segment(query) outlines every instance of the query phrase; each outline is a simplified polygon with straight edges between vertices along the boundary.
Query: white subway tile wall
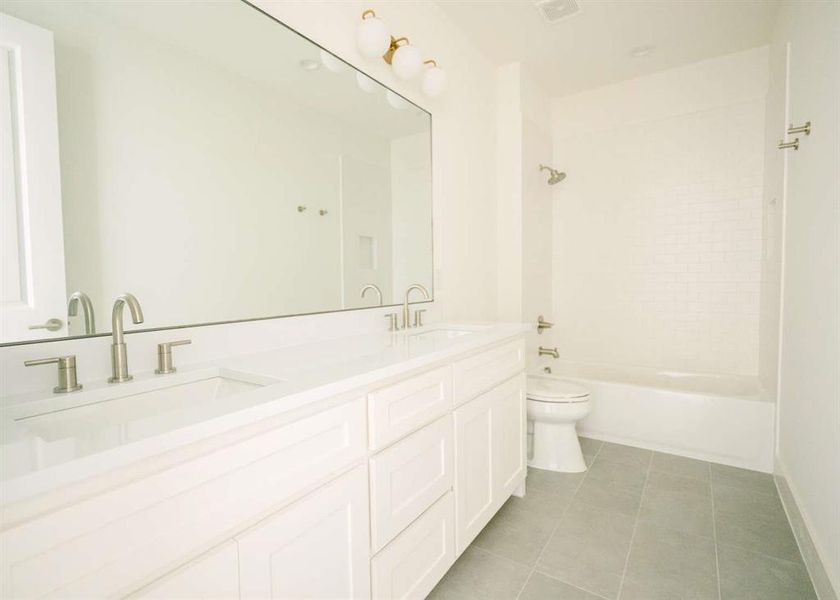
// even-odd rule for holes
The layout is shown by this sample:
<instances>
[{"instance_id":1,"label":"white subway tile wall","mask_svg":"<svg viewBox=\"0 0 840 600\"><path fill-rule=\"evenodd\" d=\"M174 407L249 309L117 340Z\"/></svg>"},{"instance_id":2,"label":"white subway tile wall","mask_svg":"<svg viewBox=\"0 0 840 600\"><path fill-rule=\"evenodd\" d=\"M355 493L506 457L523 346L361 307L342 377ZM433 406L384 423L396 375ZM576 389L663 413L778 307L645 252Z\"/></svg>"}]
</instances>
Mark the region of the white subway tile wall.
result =
<instances>
[{"instance_id":1,"label":"white subway tile wall","mask_svg":"<svg viewBox=\"0 0 840 600\"><path fill-rule=\"evenodd\" d=\"M666 369L747 375L757 375L762 258L764 101L756 99L644 122L630 122L604 131L590 130L556 143L556 162L570 173L564 189L558 191L555 203L554 266L556 341L563 359L647 366Z\"/></svg>"}]
</instances>

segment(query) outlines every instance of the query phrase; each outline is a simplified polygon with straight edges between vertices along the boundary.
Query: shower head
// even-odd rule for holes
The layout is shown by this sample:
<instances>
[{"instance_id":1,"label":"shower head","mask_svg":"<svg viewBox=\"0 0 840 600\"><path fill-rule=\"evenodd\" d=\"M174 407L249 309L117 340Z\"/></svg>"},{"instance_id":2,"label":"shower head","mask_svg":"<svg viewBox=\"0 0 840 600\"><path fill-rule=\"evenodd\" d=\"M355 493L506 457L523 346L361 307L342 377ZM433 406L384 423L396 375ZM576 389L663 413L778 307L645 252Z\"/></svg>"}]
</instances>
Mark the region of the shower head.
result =
<instances>
[{"instance_id":1,"label":"shower head","mask_svg":"<svg viewBox=\"0 0 840 600\"><path fill-rule=\"evenodd\" d=\"M547 183L550 185L553 185L560 182L564 180L566 176L566 172L561 172L554 169L545 165L540 165L539 169L541 171L545 170L549 171L549 178Z\"/></svg>"}]
</instances>

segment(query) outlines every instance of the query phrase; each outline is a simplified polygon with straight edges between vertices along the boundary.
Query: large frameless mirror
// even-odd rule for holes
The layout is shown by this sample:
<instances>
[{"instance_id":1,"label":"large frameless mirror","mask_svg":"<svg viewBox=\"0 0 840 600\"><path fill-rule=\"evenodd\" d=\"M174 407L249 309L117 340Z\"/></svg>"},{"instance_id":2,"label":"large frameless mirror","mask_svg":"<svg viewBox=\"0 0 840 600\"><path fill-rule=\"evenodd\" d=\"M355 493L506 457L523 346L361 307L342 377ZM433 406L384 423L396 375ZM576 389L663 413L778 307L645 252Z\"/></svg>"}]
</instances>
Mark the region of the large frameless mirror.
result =
<instances>
[{"instance_id":1,"label":"large frameless mirror","mask_svg":"<svg viewBox=\"0 0 840 600\"><path fill-rule=\"evenodd\" d=\"M126 291L138 298L145 317L142 330L398 304L407 286L417 282L432 291L431 115L247 3L236 0L209 2L6 1L0 7L0 155L2 284L0 344L109 333L113 300Z\"/></svg>"}]
</instances>

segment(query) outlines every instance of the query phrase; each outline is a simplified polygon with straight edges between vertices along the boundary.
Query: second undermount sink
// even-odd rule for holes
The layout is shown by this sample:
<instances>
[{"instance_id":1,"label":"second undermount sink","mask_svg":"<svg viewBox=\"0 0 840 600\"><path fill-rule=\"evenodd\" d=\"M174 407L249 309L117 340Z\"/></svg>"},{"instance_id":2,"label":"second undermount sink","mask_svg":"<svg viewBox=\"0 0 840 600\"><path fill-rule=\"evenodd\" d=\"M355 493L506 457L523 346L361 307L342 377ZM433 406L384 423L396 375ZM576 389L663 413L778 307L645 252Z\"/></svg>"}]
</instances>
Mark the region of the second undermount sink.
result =
<instances>
[{"instance_id":1,"label":"second undermount sink","mask_svg":"<svg viewBox=\"0 0 840 600\"><path fill-rule=\"evenodd\" d=\"M70 438L83 439L119 435L122 443L160 433L250 406L262 399L249 400L243 394L280 380L218 369L208 371L180 374L170 378L154 378L66 396L63 401L52 406L43 406L33 413L16 416L14 420L45 441L53 441Z\"/></svg>"}]
</instances>

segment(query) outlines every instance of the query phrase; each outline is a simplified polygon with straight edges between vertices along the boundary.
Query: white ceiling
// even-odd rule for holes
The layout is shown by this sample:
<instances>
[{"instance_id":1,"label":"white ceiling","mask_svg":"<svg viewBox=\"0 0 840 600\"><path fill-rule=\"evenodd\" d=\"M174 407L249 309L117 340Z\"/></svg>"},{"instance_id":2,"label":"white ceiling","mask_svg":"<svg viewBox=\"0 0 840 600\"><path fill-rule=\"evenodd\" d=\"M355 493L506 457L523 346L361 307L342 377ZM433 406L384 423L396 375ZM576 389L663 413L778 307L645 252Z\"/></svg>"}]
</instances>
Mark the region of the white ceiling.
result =
<instances>
[{"instance_id":1,"label":"white ceiling","mask_svg":"<svg viewBox=\"0 0 840 600\"><path fill-rule=\"evenodd\" d=\"M772 0L578 0L581 12L553 23L547 22L537 8L535 0L437 0L438 4L478 48L497 64L521 62L526 71L553 97L637 77L669 68L762 45L768 42L779 3ZM652 44L655 49L647 56L635 58L630 56L631 49Z\"/></svg>"}]
</instances>

